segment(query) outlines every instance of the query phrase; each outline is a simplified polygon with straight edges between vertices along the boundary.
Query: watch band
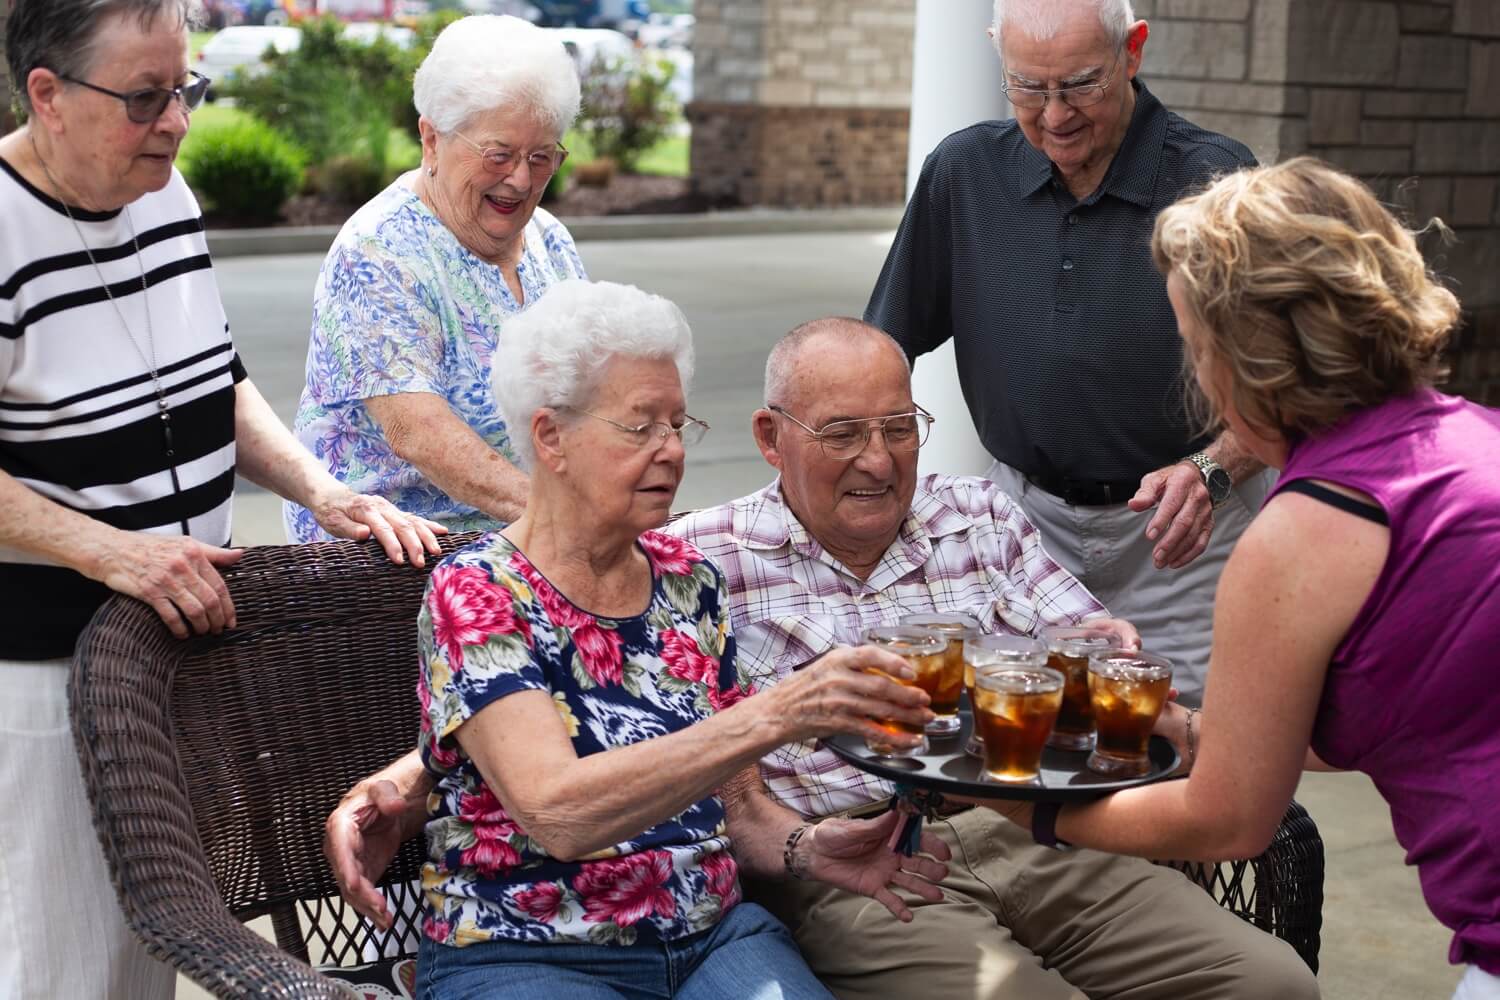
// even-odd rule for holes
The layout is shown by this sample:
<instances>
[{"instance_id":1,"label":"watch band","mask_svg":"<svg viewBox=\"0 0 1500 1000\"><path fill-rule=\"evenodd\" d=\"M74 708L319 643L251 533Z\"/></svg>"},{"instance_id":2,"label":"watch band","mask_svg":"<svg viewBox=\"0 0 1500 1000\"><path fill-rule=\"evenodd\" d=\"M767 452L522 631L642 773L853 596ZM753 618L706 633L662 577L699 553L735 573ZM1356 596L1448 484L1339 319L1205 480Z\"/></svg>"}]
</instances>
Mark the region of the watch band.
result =
<instances>
[{"instance_id":1,"label":"watch band","mask_svg":"<svg viewBox=\"0 0 1500 1000\"><path fill-rule=\"evenodd\" d=\"M783 855L784 868L787 874L796 879L803 880L807 878L809 865L808 859L804 856L798 855L796 850L801 839L812 829L813 823L804 823L790 831L785 843Z\"/></svg>"},{"instance_id":2,"label":"watch band","mask_svg":"<svg viewBox=\"0 0 1500 1000\"><path fill-rule=\"evenodd\" d=\"M1056 821L1063 803L1052 801L1041 801L1036 804L1033 810L1032 827L1033 840L1038 844L1056 850L1063 851L1071 849L1072 845L1056 836Z\"/></svg>"}]
</instances>

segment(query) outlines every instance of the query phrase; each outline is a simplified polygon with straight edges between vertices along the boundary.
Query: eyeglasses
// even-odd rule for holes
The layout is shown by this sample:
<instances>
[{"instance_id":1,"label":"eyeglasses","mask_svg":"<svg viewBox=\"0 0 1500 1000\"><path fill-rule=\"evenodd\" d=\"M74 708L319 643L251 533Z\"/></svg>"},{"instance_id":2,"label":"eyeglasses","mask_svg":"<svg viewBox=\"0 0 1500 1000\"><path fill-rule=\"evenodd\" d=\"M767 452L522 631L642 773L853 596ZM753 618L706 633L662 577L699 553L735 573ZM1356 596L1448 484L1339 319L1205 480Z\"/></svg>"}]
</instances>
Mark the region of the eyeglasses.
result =
<instances>
[{"instance_id":1,"label":"eyeglasses","mask_svg":"<svg viewBox=\"0 0 1500 1000\"><path fill-rule=\"evenodd\" d=\"M685 449L699 443L711 428L707 422L688 416L680 427L661 422L649 422L636 426L630 426L592 412L572 407L559 407L605 422L627 434L637 448L659 450L672 435L678 437Z\"/></svg>"},{"instance_id":2,"label":"eyeglasses","mask_svg":"<svg viewBox=\"0 0 1500 1000\"><path fill-rule=\"evenodd\" d=\"M1119 61L1118 56L1105 75L1104 82L1084 84L1056 89L1037 89L1014 86L1006 82L1001 89L1014 107L1029 110L1043 109L1050 98L1056 98L1075 108L1084 108L1098 104L1104 99Z\"/></svg>"},{"instance_id":3,"label":"eyeglasses","mask_svg":"<svg viewBox=\"0 0 1500 1000\"><path fill-rule=\"evenodd\" d=\"M504 177L514 172L521 158L507 149L492 146L485 147L455 130L451 134L460 139L478 152L489 172ZM545 177L555 172L566 158L569 151L559 143L550 151L543 150L533 151L525 156L525 161L533 174Z\"/></svg>"},{"instance_id":4,"label":"eyeglasses","mask_svg":"<svg viewBox=\"0 0 1500 1000\"><path fill-rule=\"evenodd\" d=\"M887 448L894 452L914 452L926 441L935 418L919 406L915 412L872 418L832 421L818 431L798 420L779 406L768 405L768 409L785 417L804 430L817 441L826 457L840 461L853 459L865 450L873 432L879 428Z\"/></svg>"},{"instance_id":5,"label":"eyeglasses","mask_svg":"<svg viewBox=\"0 0 1500 1000\"><path fill-rule=\"evenodd\" d=\"M124 93L114 91L67 75L59 74L60 78L94 91L111 96L124 102L128 119L137 124L152 124L158 119L174 98L181 100L186 111L190 112L196 109L204 98L211 82L210 78L190 70L191 81L171 89L157 87L145 88Z\"/></svg>"}]
</instances>

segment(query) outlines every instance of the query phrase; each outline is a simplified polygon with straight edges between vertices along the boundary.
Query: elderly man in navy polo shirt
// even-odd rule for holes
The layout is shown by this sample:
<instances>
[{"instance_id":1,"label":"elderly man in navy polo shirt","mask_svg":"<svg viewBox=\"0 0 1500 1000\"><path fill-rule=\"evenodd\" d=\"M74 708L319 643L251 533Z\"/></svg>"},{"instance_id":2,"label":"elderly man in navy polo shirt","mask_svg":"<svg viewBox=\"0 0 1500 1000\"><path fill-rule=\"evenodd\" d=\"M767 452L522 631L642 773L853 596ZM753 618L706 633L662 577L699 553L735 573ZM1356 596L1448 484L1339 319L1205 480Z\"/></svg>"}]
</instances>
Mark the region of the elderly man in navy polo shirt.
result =
<instances>
[{"instance_id":1,"label":"elderly man in navy polo shirt","mask_svg":"<svg viewBox=\"0 0 1500 1000\"><path fill-rule=\"evenodd\" d=\"M1249 150L1232 139L1202 129L1165 109L1137 77L1149 31L1126 0L996 0L993 34L1016 119L981 123L948 136L928 158L864 317L892 335L913 359L954 338L961 385L980 436L994 460L987 476L1017 500L1041 531L1051 554L1109 607L1138 626L1146 647L1173 658L1184 703L1198 705L1207 668L1214 590L1223 563L1265 492L1265 472L1228 430L1212 437L1195 427L1184 401L1181 346L1163 280L1153 266L1149 245L1157 212L1215 175L1254 163Z\"/></svg>"}]
</instances>

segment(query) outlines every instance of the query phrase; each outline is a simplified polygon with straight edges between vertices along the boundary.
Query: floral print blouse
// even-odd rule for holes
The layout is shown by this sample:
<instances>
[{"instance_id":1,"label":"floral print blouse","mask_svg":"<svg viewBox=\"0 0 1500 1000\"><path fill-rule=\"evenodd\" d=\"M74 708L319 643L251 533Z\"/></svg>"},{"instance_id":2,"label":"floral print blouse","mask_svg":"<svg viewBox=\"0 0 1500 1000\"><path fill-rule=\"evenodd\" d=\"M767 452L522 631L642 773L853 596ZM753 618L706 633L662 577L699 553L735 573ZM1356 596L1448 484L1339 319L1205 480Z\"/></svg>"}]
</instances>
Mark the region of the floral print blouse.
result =
<instances>
[{"instance_id":1,"label":"floral print blouse","mask_svg":"<svg viewBox=\"0 0 1500 1000\"><path fill-rule=\"evenodd\" d=\"M293 428L298 439L354 492L381 495L402 510L445 523L454 531L495 528L493 518L453 499L392 450L362 400L411 391L439 395L487 443L514 462L507 431L490 386L491 362L506 320L563 279L587 277L570 234L556 218L538 207L525 230L523 255L516 266L525 301L517 302L496 266L470 253L410 189L397 180L347 221L325 259L316 284L306 378ZM289 502L282 507L287 537L292 543L329 539L306 509Z\"/></svg>"},{"instance_id":2,"label":"floral print blouse","mask_svg":"<svg viewBox=\"0 0 1500 1000\"><path fill-rule=\"evenodd\" d=\"M487 705L517 691L548 691L580 757L682 730L745 697L749 689L737 674L723 575L689 543L655 531L638 538L654 572L652 598L643 615L603 619L579 608L558 592L511 542L496 532L446 559L433 570L419 617L422 720L419 752L438 782L428 801L424 934L453 947L491 939L625 944L678 938L710 928L740 897L736 865L729 851L723 805L717 797L707 797L680 814L578 863L554 860L511 818L451 734Z\"/></svg>"}]
</instances>

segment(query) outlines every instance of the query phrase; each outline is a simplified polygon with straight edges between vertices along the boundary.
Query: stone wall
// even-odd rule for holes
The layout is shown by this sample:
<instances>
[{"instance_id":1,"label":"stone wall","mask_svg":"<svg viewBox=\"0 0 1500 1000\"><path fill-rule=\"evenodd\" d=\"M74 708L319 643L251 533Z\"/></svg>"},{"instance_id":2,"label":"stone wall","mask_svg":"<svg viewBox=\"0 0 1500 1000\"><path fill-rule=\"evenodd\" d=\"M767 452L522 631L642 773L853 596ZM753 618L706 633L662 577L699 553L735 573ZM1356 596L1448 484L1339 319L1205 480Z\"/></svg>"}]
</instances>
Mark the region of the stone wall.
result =
<instances>
[{"instance_id":1,"label":"stone wall","mask_svg":"<svg viewBox=\"0 0 1500 1000\"><path fill-rule=\"evenodd\" d=\"M1429 236L1424 245L1435 267L1451 280L1467 311L1467 321L1455 347L1453 389L1492 405L1500 404L1500 0L1136 0L1137 13L1152 24L1142 76L1169 107L1202 125L1242 139L1267 163L1307 152L1358 175L1420 226L1438 217L1454 230L1456 243Z\"/></svg>"},{"instance_id":2,"label":"stone wall","mask_svg":"<svg viewBox=\"0 0 1500 1000\"><path fill-rule=\"evenodd\" d=\"M903 197L910 95L914 0L828 0L814 4L799 0L696 0L694 101L686 111L692 126L692 173L696 190L718 202L796 207L899 204Z\"/></svg>"}]
</instances>

